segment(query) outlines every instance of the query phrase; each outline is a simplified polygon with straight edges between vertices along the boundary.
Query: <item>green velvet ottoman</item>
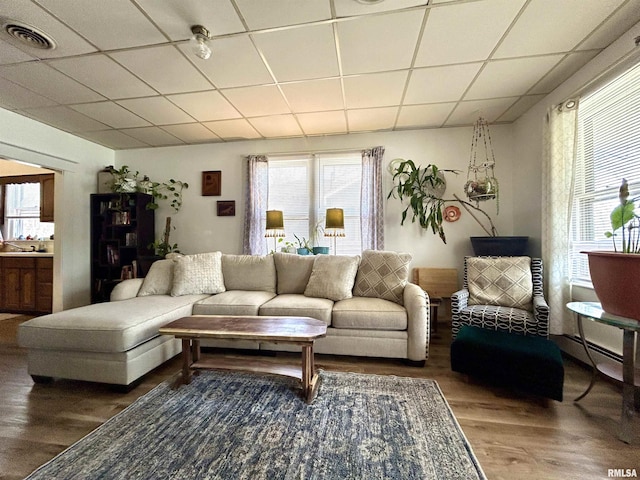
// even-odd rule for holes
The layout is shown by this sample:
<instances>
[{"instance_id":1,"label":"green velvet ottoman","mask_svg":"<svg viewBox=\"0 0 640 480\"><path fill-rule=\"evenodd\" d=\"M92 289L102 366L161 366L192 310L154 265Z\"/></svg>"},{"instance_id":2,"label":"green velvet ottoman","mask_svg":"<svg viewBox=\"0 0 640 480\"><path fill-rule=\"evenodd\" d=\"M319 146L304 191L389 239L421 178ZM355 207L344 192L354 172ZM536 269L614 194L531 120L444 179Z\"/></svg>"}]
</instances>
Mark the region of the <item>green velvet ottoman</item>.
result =
<instances>
[{"instance_id":1,"label":"green velvet ottoman","mask_svg":"<svg viewBox=\"0 0 640 480\"><path fill-rule=\"evenodd\" d=\"M451 347L451 367L453 371L467 374L497 385L516 388L527 392L561 401L563 397L564 368L560 350L556 344L545 338L520 335L465 325L460 330Z\"/></svg>"}]
</instances>

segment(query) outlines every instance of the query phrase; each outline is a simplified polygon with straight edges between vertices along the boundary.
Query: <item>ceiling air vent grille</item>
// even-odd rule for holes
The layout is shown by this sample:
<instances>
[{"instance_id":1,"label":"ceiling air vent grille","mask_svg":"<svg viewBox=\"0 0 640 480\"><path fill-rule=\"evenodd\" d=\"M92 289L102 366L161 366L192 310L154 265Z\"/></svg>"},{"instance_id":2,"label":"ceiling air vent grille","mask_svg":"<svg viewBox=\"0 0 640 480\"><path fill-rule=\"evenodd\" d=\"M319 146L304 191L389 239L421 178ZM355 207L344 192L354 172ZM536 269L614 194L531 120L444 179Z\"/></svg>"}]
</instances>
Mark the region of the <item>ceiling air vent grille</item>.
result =
<instances>
[{"instance_id":1,"label":"ceiling air vent grille","mask_svg":"<svg viewBox=\"0 0 640 480\"><path fill-rule=\"evenodd\" d=\"M11 36L17 39L21 42L31 47L45 50L52 49L56 47L55 41L42 32L39 31L33 27L15 22L9 22L4 25L4 30Z\"/></svg>"}]
</instances>

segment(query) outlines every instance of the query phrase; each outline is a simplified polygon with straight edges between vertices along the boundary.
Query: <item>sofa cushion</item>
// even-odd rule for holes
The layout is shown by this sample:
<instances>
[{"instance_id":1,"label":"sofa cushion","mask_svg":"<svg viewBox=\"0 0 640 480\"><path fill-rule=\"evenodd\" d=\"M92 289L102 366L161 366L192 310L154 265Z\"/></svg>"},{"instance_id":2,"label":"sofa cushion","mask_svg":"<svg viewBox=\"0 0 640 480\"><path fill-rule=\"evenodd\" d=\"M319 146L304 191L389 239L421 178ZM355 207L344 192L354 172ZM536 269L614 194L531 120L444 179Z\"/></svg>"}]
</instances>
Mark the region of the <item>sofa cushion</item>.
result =
<instances>
[{"instance_id":1,"label":"sofa cushion","mask_svg":"<svg viewBox=\"0 0 640 480\"><path fill-rule=\"evenodd\" d=\"M283 294L275 297L264 304L260 308L258 313L262 316L304 316L318 319L325 322L329 325L331 324L331 313L334 302L324 298L314 298L296 294Z\"/></svg>"},{"instance_id":2,"label":"sofa cushion","mask_svg":"<svg viewBox=\"0 0 640 480\"><path fill-rule=\"evenodd\" d=\"M277 294L303 294L305 290L313 268L315 257L276 252L274 257L277 274Z\"/></svg>"},{"instance_id":3,"label":"sofa cushion","mask_svg":"<svg viewBox=\"0 0 640 480\"><path fill-rule=\"evenodd\" d=\"M354 297L337 302L334 304L332 316L332 327L337 328L369 329L378 330L407 330L407 312L403 307L394 302L378 298L360 297Z\"/></svg>"},{"instance_id":4,"label":"sofa cushion","mask_svg":"<svg viewBox=\"0 0 640 480\"><path fill-rule=\"evenodd\" d=\"M274 297L276 293L270 292L231 290L204 299L193 305L193 315L247 315L254 316L258 315L260 306Z\"/></svg>"},{"instance_id":5,"label":"sofa cushion","mask_svg":"<svg viewBox=\"0 0 640 480\"><path fill-rule=\"evenodd\" d=\"M207 296L203 295L187 295L176 297L165 295L136 297L123 301L99 303L72 309L34 318L20 325L19 330L19 344L23 347L39 349L102 352L124 352L157 336L159 328L171 321L191 314L193 304Z\"/></svg>"},{"instance_id":6,"label":"sofa cushion","mask_svg":"<svg viewBox=\"0 0 640 480\"><path fill-rule=\"evenodd\" d=\"M276 292L276 270L273 255L260 256L246 255L236 255L224 254L222 257L222 270L224 282L226 290L240 290L251 291Z\"/></svg>"},{"instance_id":7,"label":"sofa cushion","mask_svg":"<svg viewBox=\"0 0 640 480\"><path fill-rule=\"evenodd\" d=\"M359 266L353 291L354 296L379 298L388 300L403 305L403 291L408 279L409 265L412 259L411 254L386 251L365 250L362 255L362 259Z\"/></svg>"},{"instance_id":8,"label":"sofa cushion","mask_svg":"<svg viewBox=\"0 0 640 480\"><path fill-rule=\"evenodd\" d=\"M310 297L316 297L325 298L336 301L342 300L351 297L360 258L360 256L319 255L315 258L310 278L303 295Z\"/></svg>"},{"instance_id":9,"label":"sofa cushion","mask_svg":"<svg viewBox=\"0 0 640 480\"><path fill-rule=\"evenodd\" d=\"M532 302L533 288L530 257L501 257L497 258L485 257L471 257L466 260L468 290L469 290L468 305L495 305L515 308L532 311Z\"/></svg>"},{"instance_id":10,"label":"sofa cushion","mask_svg":"<svg viewBox=\"0 0 640 480\"><path fill-rule=\"evenodd\" d=\"M137 296L158 295L165 295L170 294L173 286L174 266L174 260L165 260L157 260L152 264L138 292Z\"/></svg>"},{"instance_id":11,"label":"sofa cushion","mask_svg":"<svg viewBox=\"0 0 640 480\"><path fill-rule=\"evenodd\" d=\"M174 278L171 294L173 296L196 294L215 294L225 291L225 287L223 278L221 260L222 256L221 252L205 253L181 256L175 259Z\"/></svg>"}]
</instances>

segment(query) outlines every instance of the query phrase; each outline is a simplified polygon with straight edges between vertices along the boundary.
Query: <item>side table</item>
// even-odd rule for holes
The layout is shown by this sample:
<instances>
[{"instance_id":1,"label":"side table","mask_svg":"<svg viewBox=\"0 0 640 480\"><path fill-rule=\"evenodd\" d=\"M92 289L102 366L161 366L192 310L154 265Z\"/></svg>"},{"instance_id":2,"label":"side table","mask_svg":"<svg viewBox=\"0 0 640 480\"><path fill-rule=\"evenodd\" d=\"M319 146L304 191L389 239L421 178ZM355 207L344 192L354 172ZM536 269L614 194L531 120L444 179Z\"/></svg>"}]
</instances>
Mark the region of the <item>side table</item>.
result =
<instances>
[{"instance_id":1,"label":"side table","mask_svg":"<svg viewBox=\"0 0 640 480\"><path fill-rule=\"evenodd\" d=\"M589 393L596 381L598 374L623 382L623 396L619 438L626 443L631 443L633 436L632 422L640 408L640 349L637 345L636 338L640 329L640 321L610 314L604 311L598 302L572 302L567 304L567 308L576 314L578 328L583 346L593 368L591 382L585 391L573 401L579 401ZM584 335L583 318L596 322L616 327L623 330L623 366L611 363L596 363L591 354Z\"/></svg>"}]
</instances>

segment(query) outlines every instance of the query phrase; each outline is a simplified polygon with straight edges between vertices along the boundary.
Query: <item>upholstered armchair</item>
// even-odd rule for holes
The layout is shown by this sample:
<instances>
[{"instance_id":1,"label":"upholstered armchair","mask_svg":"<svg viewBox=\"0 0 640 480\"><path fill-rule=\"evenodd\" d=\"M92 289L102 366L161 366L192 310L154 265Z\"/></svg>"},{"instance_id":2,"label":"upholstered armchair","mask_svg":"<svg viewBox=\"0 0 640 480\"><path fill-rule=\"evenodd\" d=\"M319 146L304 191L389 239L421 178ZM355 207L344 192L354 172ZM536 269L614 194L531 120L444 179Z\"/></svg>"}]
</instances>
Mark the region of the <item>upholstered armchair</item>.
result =
<instances>
[{"instance_id":1,"label":"upholstered armchair","mask_svg":"<svg viewBox=\"0 0 640 480\"><path fill-rule=\"evenodd\" d=\"M451 295L452 327L453 340L463 325L477 326L485 329L508 332L526 336L549 337L549 308L543 294L543 267L541 258L517 257L465 257L463 289Z\"/></svg>"}]
</instances>

